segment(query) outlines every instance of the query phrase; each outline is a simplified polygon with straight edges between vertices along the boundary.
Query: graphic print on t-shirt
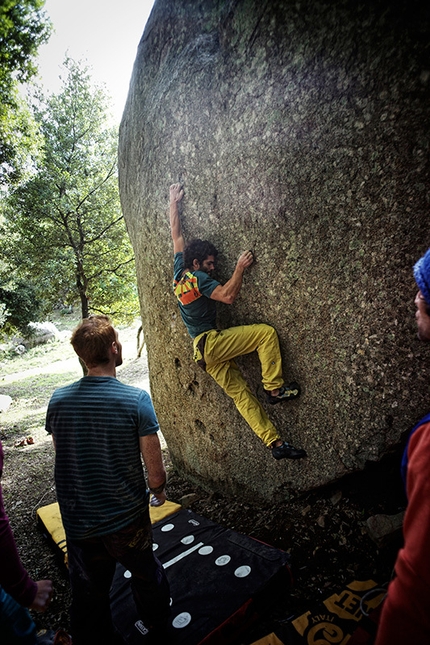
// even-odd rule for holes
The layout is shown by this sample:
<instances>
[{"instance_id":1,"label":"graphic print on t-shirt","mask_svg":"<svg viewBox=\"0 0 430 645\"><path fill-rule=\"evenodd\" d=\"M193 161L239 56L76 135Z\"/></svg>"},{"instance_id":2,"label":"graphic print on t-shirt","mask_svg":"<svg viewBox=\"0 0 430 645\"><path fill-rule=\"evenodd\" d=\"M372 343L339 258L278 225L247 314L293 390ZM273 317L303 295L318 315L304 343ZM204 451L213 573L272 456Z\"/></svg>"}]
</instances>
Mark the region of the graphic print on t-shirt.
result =
<instances>
[{"instance_id":1,"label":"graphic print on t-shirt","mask_svg":"<svg viewBox=\"0 0 430 645\"><path fill-rule=\"evenodd\" d=\"M179 301L183 305L187 305L196 300L202 296L198 288L198 281L197 277L189 272L186 272L179 281L174 281L174 291L175 295Z\"/></svg>"}]
</instances>

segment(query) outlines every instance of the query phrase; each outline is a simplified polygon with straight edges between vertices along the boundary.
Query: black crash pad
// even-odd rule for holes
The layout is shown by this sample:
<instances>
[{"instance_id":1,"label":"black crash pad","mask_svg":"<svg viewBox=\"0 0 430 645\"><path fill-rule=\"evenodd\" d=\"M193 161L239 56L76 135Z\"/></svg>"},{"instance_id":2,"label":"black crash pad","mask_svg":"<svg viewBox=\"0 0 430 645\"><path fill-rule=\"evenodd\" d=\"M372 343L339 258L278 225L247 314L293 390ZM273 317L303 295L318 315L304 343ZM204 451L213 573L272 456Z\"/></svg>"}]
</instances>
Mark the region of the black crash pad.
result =
<instances>
[{"instance_id":1,"label":"black crash pad","mask_svg":"<svg viewBox=\"0 0 430 645\"><path fill-rule=\"evenodd\" d=\"M165 569L171 588L171 611L169 645L225 645L236 642L238 635L265 611L279 594L288 594L291 587L291 573L288 565L290 557L287 553L220 526L187 510L182 510L153 526L155 552ZM111 601L114 624L127 645L145 645L147 630L137 616L129 585L129 573L118 564L111 593Z\"/></svg>"}]
</instances>

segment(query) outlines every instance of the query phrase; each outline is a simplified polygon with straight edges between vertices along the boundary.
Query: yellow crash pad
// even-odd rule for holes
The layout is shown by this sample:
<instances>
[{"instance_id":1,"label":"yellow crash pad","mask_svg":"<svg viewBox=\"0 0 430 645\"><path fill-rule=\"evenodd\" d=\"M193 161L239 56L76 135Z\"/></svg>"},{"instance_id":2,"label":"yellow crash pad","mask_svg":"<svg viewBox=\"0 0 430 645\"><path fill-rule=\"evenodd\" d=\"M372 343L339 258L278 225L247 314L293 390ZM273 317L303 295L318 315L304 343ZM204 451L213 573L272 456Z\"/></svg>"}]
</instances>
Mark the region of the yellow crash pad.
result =
<instances>
[{"instance_id":1,"label":"yellow crash pad","mask_svg":"<svg viewBox=\"0 0 430 645\"><path fill-rule=\"evenodd\" d=\"M67 546L65 533L59 508L58 501L49 505L40 508L35 512L38 519L43 525L48 532L56 546L63 552L64 561L67 566ZM161 506L149 506L152 525L180 510L181 506L173 502L167 501Z\"/></svg>"}]
</instances>

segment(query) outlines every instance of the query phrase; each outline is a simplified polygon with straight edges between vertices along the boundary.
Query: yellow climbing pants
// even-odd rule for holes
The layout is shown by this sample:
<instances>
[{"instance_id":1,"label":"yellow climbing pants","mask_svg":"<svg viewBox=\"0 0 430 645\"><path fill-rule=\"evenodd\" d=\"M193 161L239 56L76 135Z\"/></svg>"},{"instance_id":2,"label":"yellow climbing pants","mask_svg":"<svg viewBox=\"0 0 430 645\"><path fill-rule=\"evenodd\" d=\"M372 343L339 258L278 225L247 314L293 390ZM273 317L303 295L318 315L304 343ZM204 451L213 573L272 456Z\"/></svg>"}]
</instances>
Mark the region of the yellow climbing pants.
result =
<instances>
[{"instance_id":1,"label":"yellow climbing pants","mask_svg":"<svg viewBox=\"0 0 430 645\"><path fill-rule=\"evenodd\" d=\"M197 345L205 334L204 361L206 365L206 370L233 400L238 410L248 424L266 446L270 446L274 441L280 438L279 433L269 419L259 400L254 396L233 358L257 351L262 369L262 383L265 390L272 390L280 388L283 384L282 373L282 362L277 334L274 328L265 324L254 324L229 328L221 331L213 330L197 336L194 340L194 358L196 362L202 359Z\"/></svg>"}]
</instances>

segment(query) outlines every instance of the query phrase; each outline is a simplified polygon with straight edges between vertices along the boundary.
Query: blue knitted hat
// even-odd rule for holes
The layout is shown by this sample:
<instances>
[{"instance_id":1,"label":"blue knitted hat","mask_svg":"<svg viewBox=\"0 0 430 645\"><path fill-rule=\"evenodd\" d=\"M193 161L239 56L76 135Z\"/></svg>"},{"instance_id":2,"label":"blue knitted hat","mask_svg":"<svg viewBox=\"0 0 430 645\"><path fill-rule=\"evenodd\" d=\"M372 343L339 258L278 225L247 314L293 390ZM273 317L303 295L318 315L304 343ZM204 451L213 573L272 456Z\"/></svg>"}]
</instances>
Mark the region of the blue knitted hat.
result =
<instances>
[{"instance_id":1,"label":"blue knitted hat","mask_svg":"<svg viewBox=\"0 0 430 645\"><path fill-rule=\"evenodd\" d=\"M417 284L428 306L430 306L430 249L428 249L426 253L423 257L418 260L414 267L414 276Z\"/></svg>"}]
</instances>

